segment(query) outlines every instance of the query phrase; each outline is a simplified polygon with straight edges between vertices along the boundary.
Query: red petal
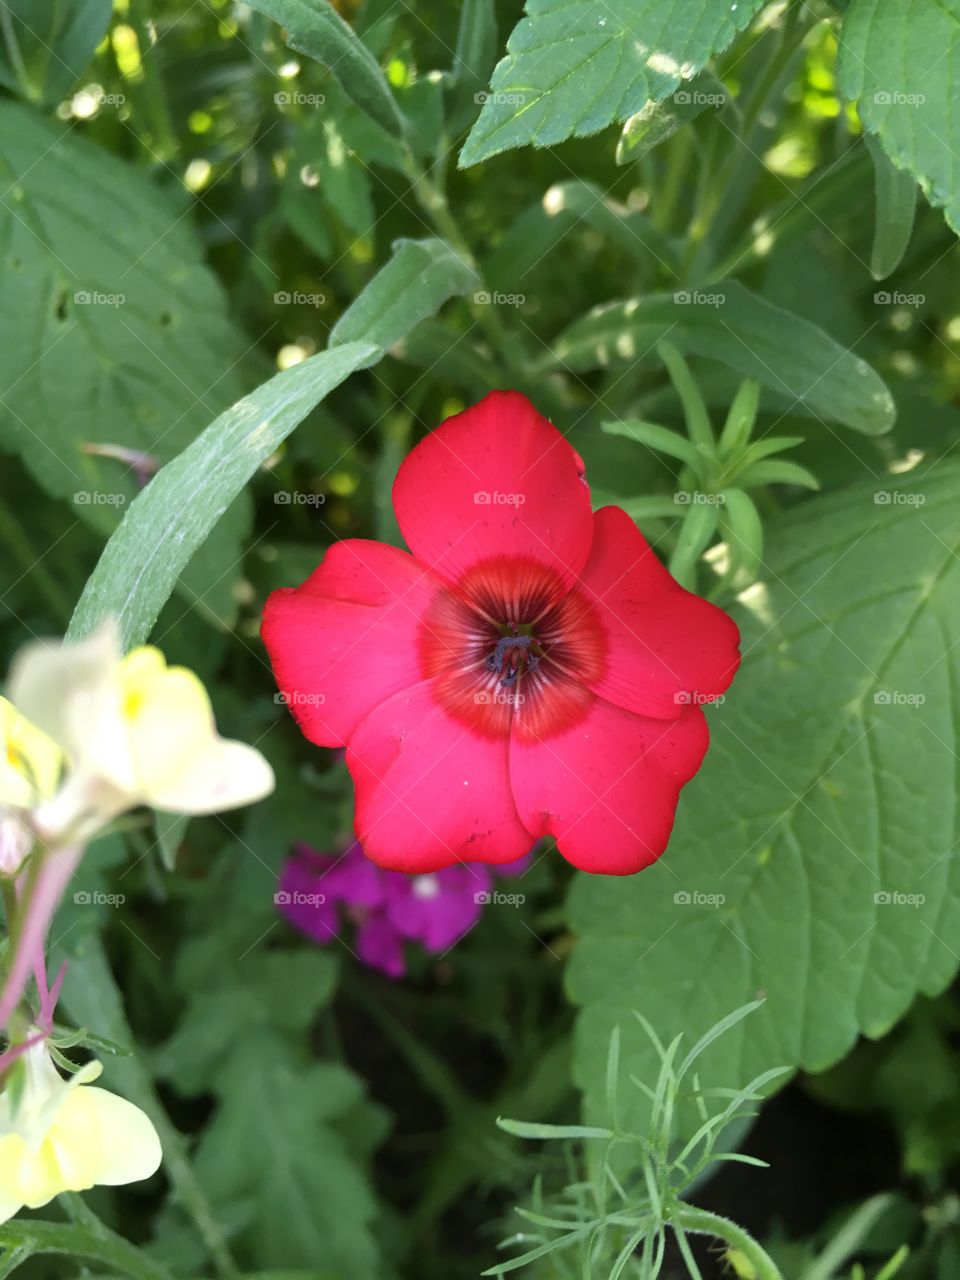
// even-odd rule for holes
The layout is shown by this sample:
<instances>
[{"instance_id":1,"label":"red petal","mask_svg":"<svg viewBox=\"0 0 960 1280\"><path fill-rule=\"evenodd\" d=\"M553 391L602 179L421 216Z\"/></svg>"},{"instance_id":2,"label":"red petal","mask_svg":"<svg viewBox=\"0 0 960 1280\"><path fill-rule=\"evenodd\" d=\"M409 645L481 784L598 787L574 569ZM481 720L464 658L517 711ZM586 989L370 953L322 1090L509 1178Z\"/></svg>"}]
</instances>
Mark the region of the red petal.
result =
<instances>
[{"instance_id":1,"label":"red petal","mask_svg":"<svg viewBox=\"0 0 960 1280\"><path fill-rule=\"evenodd\" d=\"M704 714L696 707L685 708L679 720L657 720L632 714L598 699L584 720L571 729L542 743L525 743L513 738L510 749L511 782L520 816L534 836L554 835L565 859L587 872L621 875L634 873L656 860L667 846L680 789L699 768L709 741Z\"/></svg>"},{"instance_id":2,"label":"red petal","mask_svg":"<svg viewBox=\"0 0 960 1280\"><path fill-rule=\"evenodd\" d=\"M461 862L509 863L528 851L532 840L518 817L508 778L508 738L484 737L456 722L437 701L432 680L393 696L364 719L350 739L346 760L356 787L356 833L366 854L380 865L393 870L418 873L432 871Z\"/></svg>"},{"instance_id":3,"label":"red petal","mask_svg":"<svg viewBox=\"0 0 960 1280\"><path fill-rule=\"evenodd\" d=\"M431 432L405 459L394 483L393 498L398 522L409 547L418 558L455 583L474 566L493 557L514 556L546 566L565 588L570 586L587 560L592 534L589 493L583 478L583 462L560 433L518 392L498 390Z\"/></svg>"},{"instance_id":4,"label":"red petal","mask_svg":"<svg viewBox=\"0 0 960 1280\"><path fill-rule=\"evenodd\" d=\"M600 629L606 636L605 670L598 678L585 680L589 688L605 699L640 715L675 718L689 705L709 701L727 689L740 663L738 627L724 611L681 587L662 564L630 518L618 507L606 507L595 513L592 551L578 587L595 609Z\"/></svg>"},{"instance_id":5,"label":"red petal","mask_svg":"<svg viewBox=\"0 0 960 1280\"><path fill-rule=\"evenodd\" d=\"M261 634L269 654L279 688L306 737L320 746L343 746L363 717L387 698L421 680L420 623L441 584L407 553L372 541L349 540L331 546L317 570L298 589L273 591L266 604Z\"/></svg>"}]
</instances>

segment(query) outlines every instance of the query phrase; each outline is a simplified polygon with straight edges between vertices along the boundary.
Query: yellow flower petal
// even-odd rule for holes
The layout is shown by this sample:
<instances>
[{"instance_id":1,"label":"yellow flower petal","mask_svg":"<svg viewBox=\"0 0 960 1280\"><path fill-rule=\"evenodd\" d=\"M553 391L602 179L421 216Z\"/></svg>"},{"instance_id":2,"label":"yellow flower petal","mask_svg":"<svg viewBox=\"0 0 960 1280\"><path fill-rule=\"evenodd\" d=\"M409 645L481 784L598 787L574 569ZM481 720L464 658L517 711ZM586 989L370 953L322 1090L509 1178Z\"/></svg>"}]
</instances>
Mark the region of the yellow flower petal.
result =
<instances>
[{"instance_id":1,"label":"yellow flower petal","mask_svg":"<svg viewBox=\"0 0 960 1280\"><path fill-rule=\"evenodd\" d=\"M27 808L52 794L58 781L63 757L58 745L45 733L21 714L11 702L0 696L0 804L13 808Z\"/></svg>"}]
</instances>

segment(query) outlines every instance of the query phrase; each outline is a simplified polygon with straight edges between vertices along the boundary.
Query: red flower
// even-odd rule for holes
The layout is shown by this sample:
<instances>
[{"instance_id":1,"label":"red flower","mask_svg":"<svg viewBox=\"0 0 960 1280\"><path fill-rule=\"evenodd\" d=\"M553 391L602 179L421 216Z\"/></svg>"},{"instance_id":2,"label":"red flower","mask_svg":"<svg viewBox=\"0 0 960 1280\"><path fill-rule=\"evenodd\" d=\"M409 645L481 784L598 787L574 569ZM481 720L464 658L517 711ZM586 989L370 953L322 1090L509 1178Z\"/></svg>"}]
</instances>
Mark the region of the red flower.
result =
<instances>
[{"instance_id":1,"label":"red flower","mask_svg":"<svg viewBox=\"0 0 960 1280\"><path fill-rule=\"evenodd\" d=\"M307 738L320 746L343 747L356 790L356 833L367 855L385 868L422 873L463 861L505 863L521 857L536 838L552 834L568 861L589 872L631 874L656 860L668 842L680 789L699 768L709 740L700 703L723 693L739 665L737 626L723 611L681 588L660 563L630 518L616 506L592 513L583 462L558 431L518 392L491 392L481 403L447 421L419 444L401 465L392 491L396 515L412 554L365 539L338 542L301 588L274 591L267 602L262 632L280 689Z\"/></svg>"}]
</instances>

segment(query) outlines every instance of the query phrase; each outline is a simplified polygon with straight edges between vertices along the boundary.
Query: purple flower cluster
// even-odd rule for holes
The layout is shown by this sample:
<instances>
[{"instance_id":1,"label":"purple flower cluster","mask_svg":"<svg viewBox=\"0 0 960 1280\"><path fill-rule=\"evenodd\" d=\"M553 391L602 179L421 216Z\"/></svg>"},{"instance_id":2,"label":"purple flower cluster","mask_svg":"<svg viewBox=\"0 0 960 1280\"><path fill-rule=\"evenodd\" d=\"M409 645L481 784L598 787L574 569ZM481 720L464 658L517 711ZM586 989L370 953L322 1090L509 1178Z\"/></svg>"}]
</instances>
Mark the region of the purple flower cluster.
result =
<instances>
[{"instance_id":1,"label":"purple flower cluster","mask_svg":"<svg viewBox=\"0 0 960 1280\"><path fill-rule=\"evenodd\" d=\"M445 953L474 926L490 896L493 881L489 867L482 864L462 864L431 873L412 875L384 870L368 860L357 842L340 854L323 854L300 843L281 868L276 900L282 913L292 925L322 946L335 939L348 919L356 925L355 950L362 962L396 980L406 973L404 942L417 940L429 953ZM530 855L497 868L498 875L519 875L530 865Z\"/></svg>"}]
</instances>

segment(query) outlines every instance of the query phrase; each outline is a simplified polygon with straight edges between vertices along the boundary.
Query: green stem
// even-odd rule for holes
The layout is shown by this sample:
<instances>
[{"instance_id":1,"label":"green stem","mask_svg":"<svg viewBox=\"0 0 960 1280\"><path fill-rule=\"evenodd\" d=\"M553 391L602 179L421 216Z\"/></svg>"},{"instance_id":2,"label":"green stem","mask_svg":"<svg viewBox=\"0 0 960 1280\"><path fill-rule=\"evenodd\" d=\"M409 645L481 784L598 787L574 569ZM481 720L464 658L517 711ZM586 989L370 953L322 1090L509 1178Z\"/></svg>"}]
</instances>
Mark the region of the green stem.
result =
<instances>
[{"instance_id":1,"label":"green stem","mask_svg":"<svg viewBox=\"0 0 960 1280\"><path fill-rule=\"evenodd\" d=\"M759 1243L743 1229L730 1219L693 1206L681 1203L671 1212L671 1220L678 1223L684 1230L696 1234L706 1234L722 1240L745 1256L755 1268L757 1280L784 1280L780 1270Z\"/></svg>"}]
</instances>

